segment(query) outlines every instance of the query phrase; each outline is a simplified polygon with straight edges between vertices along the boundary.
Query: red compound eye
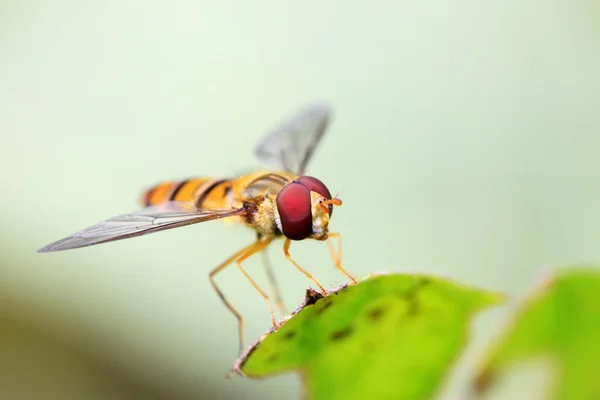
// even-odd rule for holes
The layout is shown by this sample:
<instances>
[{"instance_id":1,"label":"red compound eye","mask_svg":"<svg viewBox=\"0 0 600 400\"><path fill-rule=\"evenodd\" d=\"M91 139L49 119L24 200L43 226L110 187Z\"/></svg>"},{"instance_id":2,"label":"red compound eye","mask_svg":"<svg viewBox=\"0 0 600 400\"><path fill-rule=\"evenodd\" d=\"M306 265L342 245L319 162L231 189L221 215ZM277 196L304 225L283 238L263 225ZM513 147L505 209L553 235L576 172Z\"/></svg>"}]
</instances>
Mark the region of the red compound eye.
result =
<instances>
[{"instance_id":1,"label":"red compound eye","mask_svg":"<svg viewBox=\"0 0 600 400\"><path fill-rule=\"evenodd\" d=\"M332 198L330 193L328 189L321 181L316 178L309 176L301 176L296 180L306 187L311 191L318 193L326 199L329 200ZM333 210L333 205L328 205L330 217Z\"/></svg>"},{"instance_id":2,"label":"red compound eye","mask_svg":"<svg viewBox=\"0 0 600 400\"><path fill-rule=\"evenodd\" d=\"M311 191L317 192L327 199L331 199L331 195L329 191L325 185L321 181L316 178L309 176L302 176L297 179L301 184L305 186Z\"/></svg>"},{"instance_id":3,"label":"red compound eye","mask_svg":"<svg viewBox=\"0 0 600 400\"><path fill-rule=\"evenodd\" d=\"M311 199L310 190L302 184L294 181L290 183L280 190L276 199L276 203L279 214L282 227L282 233L288 238L294 240L302 240L308 237L312 232L312 224Z\"/></svg>"}]
</instances>

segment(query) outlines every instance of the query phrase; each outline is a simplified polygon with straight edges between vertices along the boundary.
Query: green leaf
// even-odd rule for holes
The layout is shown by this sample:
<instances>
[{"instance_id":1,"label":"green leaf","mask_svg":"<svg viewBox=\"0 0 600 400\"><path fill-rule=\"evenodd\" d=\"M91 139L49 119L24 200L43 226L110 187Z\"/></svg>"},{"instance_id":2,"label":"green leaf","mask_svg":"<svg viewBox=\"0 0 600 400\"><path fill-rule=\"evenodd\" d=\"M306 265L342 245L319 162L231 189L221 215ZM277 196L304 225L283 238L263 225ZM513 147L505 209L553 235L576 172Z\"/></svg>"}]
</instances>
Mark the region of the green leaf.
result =
<instances>
[{"instance_id":1,"label":"green leaf","mask_svg":"<svg viewBox=\"0 0 600 400\"><path fill-rule=\"evenodd\" d=\"M467 341L468 323L475 312L499 302L501 297L497 294L468 287L435 277L396 274L371 276L356 285L342 287L325 297L311 290L307 291L307 301L275 332L270 331L261 338L239 359L234 368L250 377L263 377L290 371L300 371L305 381L305 390L312 399L364 399L371 398L426 399L433 395Z\"/></svg>"},{"instance_id":2,"label":"green leaf","mask_svg":"<svg viewBox=\"0 0 600 400\"><path fill-rule=\"evenodd\" d=\"M475 390L481 394L488 390L500 374L506 372L517 363L539 359L549 364L550 371L557 374L554 378L552 392L555 399L582 400L600 398L600 275L598 270L578 269L563 271L540 287L523 306L512 323L486 358L475 382Z\"/></svg>"}]
</instances>

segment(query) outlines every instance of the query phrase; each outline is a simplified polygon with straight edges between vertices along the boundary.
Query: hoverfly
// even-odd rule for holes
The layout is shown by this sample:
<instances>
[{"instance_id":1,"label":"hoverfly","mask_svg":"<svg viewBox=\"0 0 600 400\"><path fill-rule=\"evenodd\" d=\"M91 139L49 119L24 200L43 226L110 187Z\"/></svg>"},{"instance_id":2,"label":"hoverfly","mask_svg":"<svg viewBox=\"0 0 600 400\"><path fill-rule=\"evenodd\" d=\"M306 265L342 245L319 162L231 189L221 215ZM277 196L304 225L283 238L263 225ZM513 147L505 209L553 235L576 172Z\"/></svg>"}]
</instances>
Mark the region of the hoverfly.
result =
<instances>
[{"instance_id":1,"label":"hoverfly","mask_svg":"<svg viewBox=\"0 0 600 400\"><path fill-rule=\"evenodd\" d=\"M234 220L256 231L256 240L233 254L209 273L210 282L223 302L238 320L240 340L240 352L244 347L243 318L239 312L231 305L215 282L215 276L229 265L235 264L266 301L270 312L274 330L279 328L270 298L249 275L242 265L246 259L265 250L272 241L279 238L284 238L283 250L285 257L301 272L316 284L325 296L328 292L308 271L304 269L290 256L289 249L292 241L311 239L326 241L336 268L354 283L355 279L341 265L341 234L329 232L329 223L334 207L342 204L341 200L332 196L326 185L314 177L303 174L330 121L331 108L324 104L313 104L281 124L262 138L255 149L255 155L266 165L277 168L276 171L260 171L236 177L220 179L202 178L189 179L161 183L146 191L142 197L143 209L129 214L120 215L99 223L42 248L37 252L52 252L84 247L134 237L187 225L219 219ZM338 238L337 253L330 239Z\"/></svg>"}]
</instances>

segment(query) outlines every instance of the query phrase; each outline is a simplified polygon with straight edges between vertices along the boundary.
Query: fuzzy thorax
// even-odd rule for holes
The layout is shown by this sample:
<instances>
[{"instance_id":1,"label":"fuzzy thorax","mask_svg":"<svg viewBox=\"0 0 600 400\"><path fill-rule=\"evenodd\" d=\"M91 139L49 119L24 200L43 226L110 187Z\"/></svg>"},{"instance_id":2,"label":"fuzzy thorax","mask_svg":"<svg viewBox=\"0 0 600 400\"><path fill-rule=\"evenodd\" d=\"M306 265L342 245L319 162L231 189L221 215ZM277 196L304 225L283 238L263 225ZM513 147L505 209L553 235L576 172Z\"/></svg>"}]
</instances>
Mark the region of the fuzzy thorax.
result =
<instances>
[{"instance_id":1,"label":"fuzzy thorax","mask_svg":"<svg viewBox=\"0 0 600 400\"><path fill-rule=\"evenodd\" d=\"M275 200L269 196L265 196L257 205L258 209L253 214L248 224L259 233L262 237L270 237L279 236L281 233L281 223L279 220L279 216L276 205Z\"/></svg>"}]
</instances>

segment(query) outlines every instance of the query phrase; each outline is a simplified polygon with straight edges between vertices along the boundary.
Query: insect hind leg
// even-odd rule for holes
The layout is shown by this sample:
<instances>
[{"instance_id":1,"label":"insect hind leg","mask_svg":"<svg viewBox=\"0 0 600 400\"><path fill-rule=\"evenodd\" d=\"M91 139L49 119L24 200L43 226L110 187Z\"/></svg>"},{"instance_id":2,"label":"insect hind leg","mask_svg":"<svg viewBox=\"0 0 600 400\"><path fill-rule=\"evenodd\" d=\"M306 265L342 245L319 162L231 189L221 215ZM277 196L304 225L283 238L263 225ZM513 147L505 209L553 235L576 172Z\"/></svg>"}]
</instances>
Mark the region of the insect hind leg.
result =
<instances>
[{"instance_id":1,"label":"insect hind leg","mask_svg":"<svg viewBox=\"0 0 600 400\"><path fill-rule=\"evenodd\" d=\"M258 240L243 253L236 261L238 267L254 287L263 297L266 301L270 312L274 329L277 330L279 326L276 321L274 310L270 299L266 292L260 288L260 287L250 276L242 266L242 262L253 255L263 250L271 243L272 239L270 238L268 239Z\"/></svg>"},{"instance_id":2,"label":"insect hind leg","mask_svg":"<svg viewBox=\"0 0 600 400\"><path fill-rule=\"evenodd\" d=\"M244 350L245 346L244 333L244 321L242 316L232 304L227 299L215 281L215 276L247 251L256 245L256 242L243 248L232 255L209 273L209 278L212 286L217 293L221 300L230 311L234 314L238 321L240 353Z\"/></svg>"},{"instance_id":3,"label":"insect hind leg","mask_svg":"<svg viewBox=\"0 0 600 400\"><path fill-rule=\"evenodd\" d=\"M289 313L283 301L277 280L276 280L274 272L272 266L268 257L266 249L261 252L263 264L265 268L266 274L270 284L276 306L282 315L288 315Z\"/></svg>"}]
</instances>

